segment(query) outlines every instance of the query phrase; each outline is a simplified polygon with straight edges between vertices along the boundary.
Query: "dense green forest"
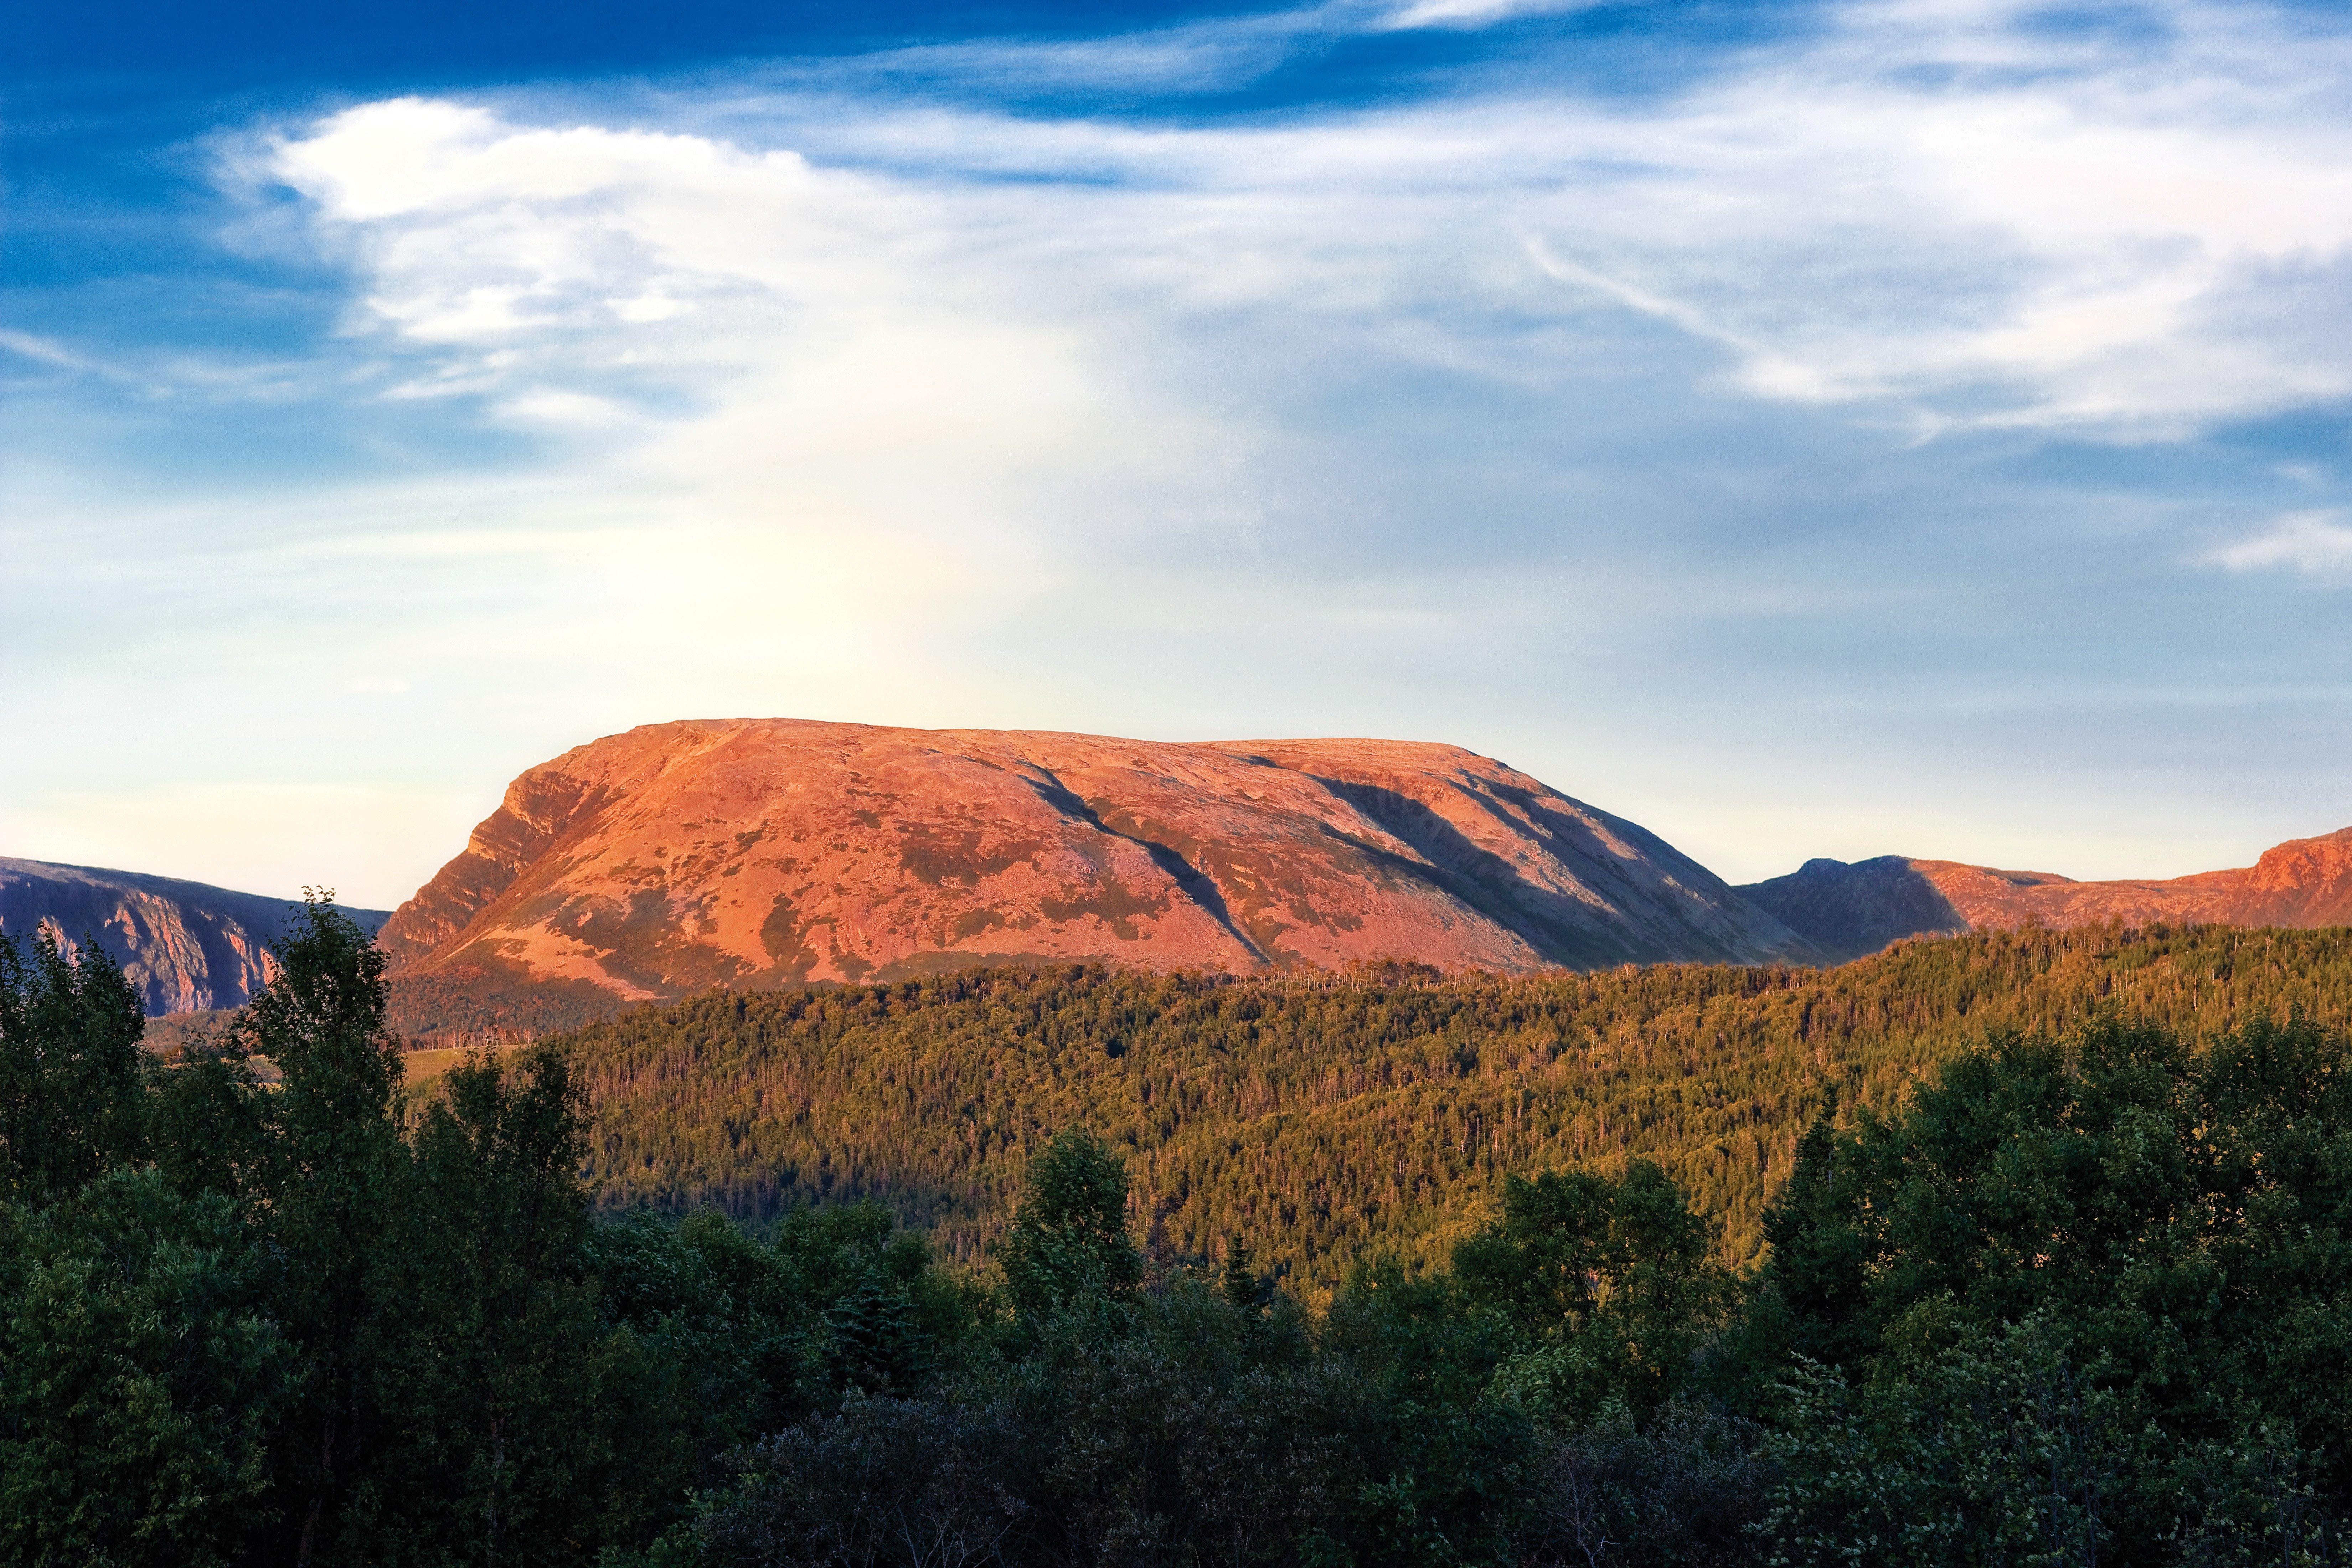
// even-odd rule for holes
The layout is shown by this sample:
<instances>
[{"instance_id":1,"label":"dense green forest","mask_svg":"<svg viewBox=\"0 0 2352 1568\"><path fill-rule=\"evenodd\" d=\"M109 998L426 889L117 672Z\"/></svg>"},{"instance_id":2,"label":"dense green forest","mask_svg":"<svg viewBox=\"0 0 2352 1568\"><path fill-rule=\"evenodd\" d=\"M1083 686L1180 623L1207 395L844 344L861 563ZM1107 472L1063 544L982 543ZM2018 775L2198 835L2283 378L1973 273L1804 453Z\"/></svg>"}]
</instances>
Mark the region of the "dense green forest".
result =
<instances>
[{"instance_id":1,"label":"dense green forest","mask_svg":"<svg viewBox=\"0 0 2352 1568\"><path fill-rule=\"evenodd\" d=\"M600 1037L478 1058L417 1089L385 1022L383 958L355 925L311 905L279 945L268 989L175 1062L143 1049L137 996L95 945L0 944L0 1562L96 1564L597 1564L599 1568L1597 1568L1597 1564L2340 1564L2352 1503L2352 1041L2341 1026L2343 935L2117 933L1927 944L1848 973L1667 971L1519 985L1360 974L1331 985L1243 986L1087 973L966 976L922 987L711 999L618 1023ZM1311 1299L1260 1261L1299 1233L1236 1228L1188 1253L1136 1179L1181 1138L1105 1117L994 1147L1004 1213L975 1265L948 1255L880 1203L771 1199L758 1233L715 1208L598 1212L589 1083L618 1065L708 1104L711 1064L823 1061L871 1046L869 1105L902 1119L934 1092L908 1065L943 1020L1039 1111L1182 1100L1181 1075L1149 1058L1196 1026L1263 1076L1236 1072L1197 1101L1320 1082L1334 1106L1562 1063L1622 1084L1588 1100L1583 1147L1465 1165L1445 1191L1492 1194L1440 1233L1400 1226ZM1638 1111L1744 1037L1779 1065L1749 1097L1784 1094L1787 1173L1755 1212L1760 1262L1675 1171L1717 1169L1640 1153ZM1255 1024L1307 1058L1294 1080L1240 1042Z\"/></svg>"},{"instance_id":2,"label":"dense green forest","mask_svg":"<svg viewBox=\"0 0 2352 1568\"><path fill-rule=\"evenodd\" d=\"M1925 1069L1998 1030L2062 1033L2105 1006L2197 1038L2296 1009L2331 1026L2352 1019L2352 932L2214 929L2091 929L1990 933L1913 943L1832 971L1668 965L1535 979L1444 978L1396 967L1344 976L1270 980L1082 969L981 972L885 986L709 996L637 1011L576 1033L576 1061L594 1107L590 1171L607 1205L719 1206L753 1222L799 1204L874 1196L960 1261L976 1261L1013 1208L1027 1160L1059 1129L1083 1124L1112 1141L1128 1161L1147 1247L1168 1259L1207 1256L1225 1235L1246 1235L1291 1287L1318 1295L1376 1250L1430 1265L1494 1206L1505 1174L1572 1164L1613 1171L1636 1155L1653 1159L1720 1223L1719 1258L1738 1268L1759 1257L1765 1204L1790 1174L1799 1135L1833 1089L1849 1107L1885 1110Z\"/></svg>"}]
</instances>

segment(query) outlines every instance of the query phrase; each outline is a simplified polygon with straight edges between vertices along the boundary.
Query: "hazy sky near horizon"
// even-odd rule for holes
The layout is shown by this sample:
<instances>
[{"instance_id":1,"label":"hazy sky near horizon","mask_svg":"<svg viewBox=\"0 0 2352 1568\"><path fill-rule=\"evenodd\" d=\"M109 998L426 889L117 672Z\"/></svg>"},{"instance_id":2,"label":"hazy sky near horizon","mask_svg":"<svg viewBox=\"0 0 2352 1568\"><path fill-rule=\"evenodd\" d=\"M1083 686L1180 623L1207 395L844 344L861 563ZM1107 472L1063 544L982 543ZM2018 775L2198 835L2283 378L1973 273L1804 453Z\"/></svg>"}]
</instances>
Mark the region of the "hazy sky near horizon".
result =
<instances>
[{"instance_id":1,"label":"hazy sky near horizon","mask_svg":"<svg viewBox=\"0 0 2352 1568\"><path fill-rule=\"evenodd\" d=\"M581 4L341 11L270 1L226 9L17 7L0 36L0 852L392 906L448 858L523 767L638 722L740 715L1087 731L1170 740L1362 733L1462 742L1649 826L1737 882L1831 857L1904 852L2095 876L2183 874L2352 819L2352 17L2321 5L1572 5L1500 0L1338 0L1279 8Z\"/></svg>"}]
</instances>

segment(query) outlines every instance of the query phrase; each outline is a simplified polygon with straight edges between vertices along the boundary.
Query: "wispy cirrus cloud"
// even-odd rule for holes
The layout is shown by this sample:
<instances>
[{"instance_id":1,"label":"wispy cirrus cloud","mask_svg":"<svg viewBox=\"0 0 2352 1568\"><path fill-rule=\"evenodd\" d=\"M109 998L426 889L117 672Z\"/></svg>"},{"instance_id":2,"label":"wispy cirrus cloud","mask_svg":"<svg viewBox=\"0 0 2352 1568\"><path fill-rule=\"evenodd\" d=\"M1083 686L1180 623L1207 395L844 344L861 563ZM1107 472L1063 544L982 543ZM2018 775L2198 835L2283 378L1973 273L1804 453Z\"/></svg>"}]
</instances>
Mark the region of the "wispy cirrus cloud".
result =
<instances>
[{"instance_id":1,"label":"wispy cirrus cloud","mask_svg":"<svg viewBox=\"0 0 2352 1568\"><path fill-rule=\"evenodd\" d=\"M658 105L652 125L533 124L486 108L416 102L359 108L277 143L272 165L354 249L378 321L415 343L574 330L601 310L605 331L657 362L689 297L740 325L812 300L855 315L925 272L922 292L946 310L1052 316L1085 334L1110 310L1150 337L1204 304L1443 321L1457 353L1517 357L1531 318L1568 318L1593 295L1730 350L1729 383L1762 398L1892 406L1931 427L2012 426L2137 441L2352 394L2352 48L2284 13L2176 5L2157 38L2124 49L2067 41L2023 7L1853 6L1817 38L1770 49L1685 91L1615 104L1469 85L1431 101L1251 124L1156 125L839 96L727 97L728 137L691 130L711 105L688 94Z\"/></svg>"},{"instance_id":2,"label":"wispy cirrus cloud","mask_svg":"<svg viewBox=\"0 0 2352 1568\"><path fill-rule=\"evenodd\" d=\"M2240 572L2286 569L2312 577L2331 579L2352 578L2352 511L2331 510L2294 512L2279 517L2264 531L2217 550L2209 557L2217 564Z\"/></svg>"},{"instance_id":3,"label":"wispy cirrus cloud","mask_svg":"<svg viewBox=\"0 0 2352 1568\"><path fill-rule=\"evenodd\" d=\"M1600 0L1408 0L1382 10L1376 25L1384 29L1401 30L1425 27L1478 27L1532 16L1556 15L1587 8L1598 4Z\"/></svg>"}]
</instances>

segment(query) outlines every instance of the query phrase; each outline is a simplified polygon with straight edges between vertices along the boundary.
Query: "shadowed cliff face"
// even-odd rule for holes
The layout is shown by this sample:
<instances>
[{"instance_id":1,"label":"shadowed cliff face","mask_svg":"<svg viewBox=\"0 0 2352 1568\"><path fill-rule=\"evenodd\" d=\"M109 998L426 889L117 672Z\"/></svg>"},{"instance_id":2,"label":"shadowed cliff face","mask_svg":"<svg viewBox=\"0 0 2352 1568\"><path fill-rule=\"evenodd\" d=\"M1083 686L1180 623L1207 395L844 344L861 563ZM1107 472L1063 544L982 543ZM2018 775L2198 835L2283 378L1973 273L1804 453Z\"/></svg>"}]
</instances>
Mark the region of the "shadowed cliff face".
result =
<instances>
[{"instance_id":1,"label":"shadowed cliff face","mask_svg":"<svg viewBox=\"0 0 2352 1568\"><path fill-rule=\"evenodd\" d=\"M2288 841L2264 853L2255 866L2159 880L2077 881L2051 874L1888 856L1851 865L1826 859L1810 861L1799 872L1737 889L1838 960L1864 955L1904 936L2021 927L2031 922L2055 928L2117 921L2137 927L2158 923L2315 928L2352 925L2352 827L2318 837Z\"/></svg>"},{"instance_id":2,"label":"shadowed cliff face","mask_svg":"<svg viewBox=\"0 0 2352 1568\"><path fill-rule=\"evenodd\" d=\"M275 940L288 917L290 902L167 878L0 858L0 931L23 942L46 927L71 950L89 933L121 962L151 1016L240 1006L268 973L268 942ZM388 918L383 911L348 910L364 928L374 929Z\"/></svg>"},{"instance_id":3,"label":"shadowed cliff face","mask_svg":"<svg viewBox=\"0 0 2352 1568\"><path fill-rule=\"evenodd\" d=\"M1958 934L1972 928L1918 864L1897 857L1883 857L1850 865L1825 858L1808 861L1798 872L1739 889L1745 897L1809 939L1835 963L1875 952L1897 939L1920 934Z\"/></svg>"},{"instance_id":4,"label":"shadowed cliff face","mask_svg":"<svg viewBox=\"0 0 2352 1568\"><path fill-rule=\"evenodd\" d=\"M730 985L890 979L992 962L1090 960L1237 972L1337 967L1386 958L1503 972L1667 960L1805 961L1812 950L1654 836L1458 747L1373 741L1254 742L1174 745L1047 732L924 731L781 720L651 725L579 748L520 777L461 855L396 913L382 937L405 977L478 975L484 984L583 982L628 999Z\"/></svg>"}]
</instances>

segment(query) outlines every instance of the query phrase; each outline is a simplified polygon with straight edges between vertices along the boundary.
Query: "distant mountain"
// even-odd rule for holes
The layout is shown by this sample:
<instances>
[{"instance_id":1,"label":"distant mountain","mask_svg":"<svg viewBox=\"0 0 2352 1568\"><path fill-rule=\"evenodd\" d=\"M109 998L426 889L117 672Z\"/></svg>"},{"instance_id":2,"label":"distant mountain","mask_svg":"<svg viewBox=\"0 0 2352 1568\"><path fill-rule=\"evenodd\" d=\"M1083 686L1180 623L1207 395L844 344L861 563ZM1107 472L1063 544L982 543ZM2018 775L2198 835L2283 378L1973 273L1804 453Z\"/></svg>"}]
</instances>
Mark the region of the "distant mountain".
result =
<instances>
[{"instance_id":1,"label":"distant mountain","mask_svg":"<svg viewBox=\"0 0 2352 1568\"><path fill-rule=\"evenodd\" d=\"M1839 961L1874 952L1899 938L2038 924L2055 929L2118 920L2132 926L2156 923L2315 928L2352 926L2352 827L2322 837L2288 841L2265 852L2254 866L2161 880L2078 881L2048 873L2001 869L1947 861L1886 857L1849 864L1831 859L1810 860L1796 873L1738 888L1738 891Z\"/></svg>"},{"instance_id":2,"label":"distant mountain","mask_svg":"<svg viewBox=\"0 0 2352 1568\"><path fill-rule=\"evenodd\" d=\"M166 877L0 858L0 932L23 941L46 926L69 945L89 933L120 961L152 1016L241 1005L266 977L265 948L283 928L291 902ZM390 918L385 911L352 910L349 914L372 931Z\"/></svg>"},{"instance_id":3,"label":"distant mountain","mask_svg":"<svg viewBox=\"0 0 2352 1568\"><path fill-rule=\"evenodd\" d=\"M1089 961L1240 973L1335 969L1382 959L1506 973L1662 961L1808 961L1811 948L1654 835L1455 746L1360 739L1166 744L1046 731L919 731L778 720L690 721L645 727L584 745L521 775L460 854L396 913L382 933L406 994L460 1009L466 996L522 986L621 1000L806 982L887 980L985 963Z\"/></svg>"}]
</instances>

